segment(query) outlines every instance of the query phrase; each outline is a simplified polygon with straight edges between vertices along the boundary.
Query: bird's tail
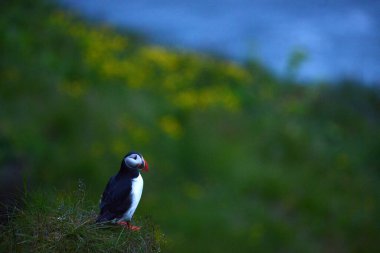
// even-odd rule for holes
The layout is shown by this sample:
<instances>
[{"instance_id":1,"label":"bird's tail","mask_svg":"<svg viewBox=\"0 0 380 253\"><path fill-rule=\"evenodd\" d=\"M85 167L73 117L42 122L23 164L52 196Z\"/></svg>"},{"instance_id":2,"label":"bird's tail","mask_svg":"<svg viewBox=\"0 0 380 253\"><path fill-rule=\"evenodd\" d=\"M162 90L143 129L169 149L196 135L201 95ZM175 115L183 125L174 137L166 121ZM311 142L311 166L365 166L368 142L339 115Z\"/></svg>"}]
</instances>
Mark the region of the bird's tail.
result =
<instances>
[{"instance_id":1,"label":"bird's tail","mask_svg":"<svg viewBox=\"0 0 380 253\"><path fill-rule=\"evenodd\" d=\"M97 223L107 222L113 220L115 217L115 215L109 212L106 212L102 213L97 217L96 222Z\"/></svg>"}]
</instances>

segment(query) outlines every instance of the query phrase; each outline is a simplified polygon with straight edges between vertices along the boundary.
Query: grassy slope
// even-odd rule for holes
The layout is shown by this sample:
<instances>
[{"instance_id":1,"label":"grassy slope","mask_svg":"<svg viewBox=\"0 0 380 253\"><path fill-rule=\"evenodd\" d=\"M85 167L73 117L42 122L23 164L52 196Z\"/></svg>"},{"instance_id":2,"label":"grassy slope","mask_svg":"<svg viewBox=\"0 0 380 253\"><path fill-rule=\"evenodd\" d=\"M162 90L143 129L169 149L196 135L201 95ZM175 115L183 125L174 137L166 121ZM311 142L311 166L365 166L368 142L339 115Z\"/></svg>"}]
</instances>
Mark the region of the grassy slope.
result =
<instances>
[{"instance_id":1,"label":"grassy slope","mask_svg":"<svg viewBox=\"0 0 380 253\"><path fill-rule=\"evenodd\" d=\"M2 1L1 12L1 78L0 97L2 106L0 132L2 163L6 164L16 160L33 182L47 187L73 187L77 178L82 178L88 186L89 199L94 203L110 175L116 171L121 158L128 149L142 150L152 166L151 173L144 176L146 182L143 199L137 215L152 215L168 235L173 252L211 252L232 251L238 247L242 251L301 252L376 252L378 245L376 238L379 232L379 179L380 107L379 90L348 82L332 85L319 84L308 86L280 81L257 63L251 61L242 67L223 61L199 55L174 52L146 44L135 38L101 25L90 25L63 11L37 1Z\"/></svg>"},{"instance_id":2,"label":"grassy slope","mask_svg":"<svg viewBox=\"0 0 380 253\"><path fill-rule=\"evenodd\" d=\"M0 241L0 250L3 252L161 252L161 246L165 240L163 234L147 219L137 221L142 228L141 232L132 232L115 225L101 225L95 224L96 211L86 202L84 184L80 184L79 190L75 192L57 194L53 200L49 194L40 192L26 197L24 207L20 210L15 209L13 214L9 216L8 224L5 226L0 225L1 240Z\"/></svg>"}]
</instances>

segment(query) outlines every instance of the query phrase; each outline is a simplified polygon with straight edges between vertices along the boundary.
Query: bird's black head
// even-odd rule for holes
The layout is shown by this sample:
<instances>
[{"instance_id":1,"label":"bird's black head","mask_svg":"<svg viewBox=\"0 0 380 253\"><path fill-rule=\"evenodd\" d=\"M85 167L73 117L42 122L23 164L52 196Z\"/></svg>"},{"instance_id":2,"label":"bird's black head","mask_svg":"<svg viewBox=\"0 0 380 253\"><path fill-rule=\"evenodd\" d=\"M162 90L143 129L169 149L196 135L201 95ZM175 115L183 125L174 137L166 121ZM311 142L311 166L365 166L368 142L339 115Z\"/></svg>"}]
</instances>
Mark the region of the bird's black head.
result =
<instances>
[{"instance_id":1,"label":"bird's black head","mask_svg":"<svg viewBox=\"0 0 380 253\"><path fill-rule=\"evenodd\" d=\"M148 163L145 160L141 154L137 152L131 151L124 157L122 162L121 165L121 170L132 170L139 169L143 171L149 171Z\"/></svg>"}]
</instances>

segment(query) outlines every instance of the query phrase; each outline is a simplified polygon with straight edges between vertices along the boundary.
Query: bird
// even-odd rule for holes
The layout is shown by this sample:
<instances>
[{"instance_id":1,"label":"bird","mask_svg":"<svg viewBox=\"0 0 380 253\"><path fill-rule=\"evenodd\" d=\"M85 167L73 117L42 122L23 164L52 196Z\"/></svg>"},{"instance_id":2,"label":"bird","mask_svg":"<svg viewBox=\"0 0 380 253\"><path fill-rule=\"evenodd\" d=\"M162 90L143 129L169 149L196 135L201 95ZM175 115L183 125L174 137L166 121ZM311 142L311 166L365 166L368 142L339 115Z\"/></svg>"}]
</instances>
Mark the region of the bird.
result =
<instances>
[{"instance_id":1,"label":"bird","mask_svg":"<svg viewBox=\"0 0 380 253\"><path fill-rule=\"evenodd\" d=\"M131 224L131 220L140 201L143 189L143 179L139 171L149 172L149 168L148 164L140 153L132 151L125 155L121 162L120 169L116 175L112 176L109 180L101 197L100 204L99 203L100 212L96 220L97 223L113 222L130 230L137 231L142 227L135 226Z\"/></svg>"}]
</instances>

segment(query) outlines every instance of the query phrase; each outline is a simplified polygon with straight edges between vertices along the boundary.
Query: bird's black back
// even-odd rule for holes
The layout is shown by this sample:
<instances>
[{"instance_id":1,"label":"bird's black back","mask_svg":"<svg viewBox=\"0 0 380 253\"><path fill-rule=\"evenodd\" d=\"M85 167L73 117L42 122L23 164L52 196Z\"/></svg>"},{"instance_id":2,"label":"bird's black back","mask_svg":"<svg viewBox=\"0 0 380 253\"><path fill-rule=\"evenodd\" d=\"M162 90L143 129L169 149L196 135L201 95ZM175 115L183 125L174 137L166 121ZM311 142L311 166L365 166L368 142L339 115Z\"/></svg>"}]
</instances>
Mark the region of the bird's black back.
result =
<instances>
[{"instance_id":1,"label":"bird's black back","mask_svg":"<svg viewBox=\"0 0 380 253\"><path fill-rule=\"evenodd\" d=\"M120 171L114 176L110 178L102 195L101 201L99 206L100 208L100 213L97 219L97 222L101 222L110 221L116 218L121 218L124 213L128 210L131 205L131 201L132 179L138 177L139 173L137 168L130 168L125 165L124 158L121 164Z\"/></svg>"}]
</instances>

